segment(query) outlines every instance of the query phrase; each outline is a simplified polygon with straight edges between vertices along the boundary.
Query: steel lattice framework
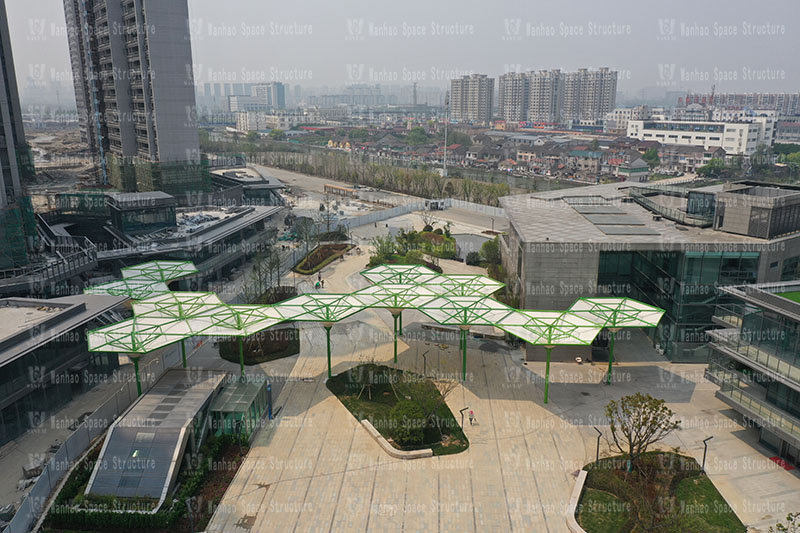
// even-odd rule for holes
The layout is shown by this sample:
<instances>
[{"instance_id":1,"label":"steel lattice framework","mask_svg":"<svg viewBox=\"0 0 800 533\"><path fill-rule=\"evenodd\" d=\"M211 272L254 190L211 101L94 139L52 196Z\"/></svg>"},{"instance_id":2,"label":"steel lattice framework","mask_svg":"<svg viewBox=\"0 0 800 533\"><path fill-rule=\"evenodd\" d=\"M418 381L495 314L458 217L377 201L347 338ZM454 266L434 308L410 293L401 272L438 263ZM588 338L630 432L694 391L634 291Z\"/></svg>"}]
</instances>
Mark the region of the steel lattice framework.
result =
<instances>
[{"instance_id":1,"label":"steel lattice framework","mask_svg":"<svg viewBox=\"0 0 800 533\"><path fill-rule=\"evenodd\" d=\"M545 386L545 403L547 398L551 349L560 345L589 345L603 328L611 329L609 379L613 357L613 332L624 327L656 327L665 310L625 297L580 298L566 311L517 310L491 297L503 284L486 276L461 274L453 275L439 274L422 265L383 265L363 271L361 275L374 284L349 294L320 293L300 295L274 305L227 305L214 293L168 291L167 282L197 272L193 264L188 262L154 261L123 270L123 280L93 287L86 292L126 295L133 299L134 317L88 332L89 351L122 352L138 356L179 341L195 336L239 337L240 369L244 373L242 338L284 322L293 321L321 322L326 331L329 378L331 374L330 331L332 325L365 309L387 309L394 317L394 357L397 362L398 319L404 309L418 310L439 324L459 327L462 358L462 378L466 379L466 353L467 333L472 326L494 326L531 344L544 346L547 351Z\"/></svg>"}]
</instances>

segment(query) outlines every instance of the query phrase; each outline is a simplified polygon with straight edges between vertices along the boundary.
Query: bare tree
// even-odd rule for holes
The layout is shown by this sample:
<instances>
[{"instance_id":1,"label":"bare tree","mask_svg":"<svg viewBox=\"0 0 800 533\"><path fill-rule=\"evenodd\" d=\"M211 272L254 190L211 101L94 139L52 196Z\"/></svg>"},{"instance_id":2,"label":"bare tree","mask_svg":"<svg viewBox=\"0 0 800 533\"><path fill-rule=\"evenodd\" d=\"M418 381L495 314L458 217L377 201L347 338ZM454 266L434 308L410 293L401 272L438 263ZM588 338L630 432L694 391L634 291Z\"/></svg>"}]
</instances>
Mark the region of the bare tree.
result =
<instances>
[{"instance_id":1,"label":"bare tree","mask_svg":"<svg viewBox=\"0 0 800 533\"><path fill-rule=\"evenodd\" d=\"M424 226L428 226L433 227L438 221L432 211L427 209L419 212L422 219Z\"/></svg>"},{"instance_id":2,"label":"bare tree","mask_svg":"<svg viewBox=\"0 0 800 533\"><path fill-rule=\"evenodd\" d=\"M667 407L665 400L654 398L648 394L636 393L608 403L604 412L609 421L611 437L608 445L628 457L632 469L638 460L647 450L649 446L663 439L671 432L679 427L680 421L673 420L674 412Z\"/></svg>"}]
</instances>

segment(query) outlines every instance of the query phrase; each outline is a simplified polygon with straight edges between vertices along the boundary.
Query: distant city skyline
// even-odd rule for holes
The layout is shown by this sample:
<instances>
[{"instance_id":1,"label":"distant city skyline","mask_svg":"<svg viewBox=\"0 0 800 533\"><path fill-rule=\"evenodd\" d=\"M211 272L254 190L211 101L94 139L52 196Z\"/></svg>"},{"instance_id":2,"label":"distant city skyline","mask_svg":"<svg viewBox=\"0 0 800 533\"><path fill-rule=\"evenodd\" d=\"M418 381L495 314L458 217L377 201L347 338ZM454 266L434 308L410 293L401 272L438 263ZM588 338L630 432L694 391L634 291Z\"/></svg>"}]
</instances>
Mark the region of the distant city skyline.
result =
<instances>
[{"instance_id":1,"label":"distant city skyline","mask_svg":"<svg viewBox=\"0 0 800 533\"><path fill-rule=\"evenodd\" d=\"M800 39L795 19L781 15L794 7L790 0L773 0L753 15L752 4L739 1L725 3L723 9L705 4L677 2L669 13L649 14L637 2L615 2L614 9L588 1L539 6L534 10L506 0L492 5L490 14L478 5L455 11L448 4L412 2L401 5L381 5L357 2L346 5L324 3L300 11L294 3L279 3L268 7L254 0L242 0L226 4L223 10L214 0L189 0L195 83L243 83L279 81L304 87L339 86L360 83L448 88L450 79L476 72L496 78L507 72L558 68L568 70L606 66L619 72L618 91L633 97L676 91L708 92L713 84L717 91L775 92L800 90L800 73L793 63L784 62L780 51L797 49ZM62 0L40 0L34 3L11 1L7 6L19 85L52 92L57 87L72 88ZM65 106L73 104L74 96L61 88L57 99ZM36 90L21 94L23 101L35 96Z\"/></svg>"}]
</instances>

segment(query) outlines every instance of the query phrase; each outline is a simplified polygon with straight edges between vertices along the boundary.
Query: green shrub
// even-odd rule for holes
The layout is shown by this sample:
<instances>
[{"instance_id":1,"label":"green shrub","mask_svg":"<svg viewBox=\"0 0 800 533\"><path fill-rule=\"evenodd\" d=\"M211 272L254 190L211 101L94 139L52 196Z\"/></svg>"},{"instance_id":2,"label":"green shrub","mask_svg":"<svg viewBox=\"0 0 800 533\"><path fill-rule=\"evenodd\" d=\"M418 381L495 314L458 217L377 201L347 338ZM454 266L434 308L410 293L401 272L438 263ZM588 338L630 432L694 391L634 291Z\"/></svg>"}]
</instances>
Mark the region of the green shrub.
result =
<instances>
[{"instance_id":1,"label":"green shrub","mask_svg":"<svg viewBox=\"0 0 800 533\"><path fill-rule=\"evenodd\" d=\"M401 446L412 446L422 444L424 439L424 431L426 424L424 413L418 405L408 400L402 400L395 405L390 412L391 428L391 434L394 441Z\"/></svg>"},{"instance_id":2,"label":"green shrub","mask_svg":"<svg viewBox=\"0 0 800 533\"><path fill-rule=\"evenodd\" d=\"M465 261L467 265L477 266L480 265L481 259L480 254L474 251L468 253L466 257Z\"/></svg>"},{"instance_id":3,"label":"green shrub","mask_svg":"<svg viewBox=\"0 0 800 533\"><path fill-rule=\"evenodd\" d=\"M429 224L426 224L423 229L423 232L429 232L433 231L433 227Z\"/></svg>"},{"instance_id":4,"label":"green shrub","mask_svg":"<svg viewBox=\"0 0 800 533\"><path fill-rule=\"evenodd\" d=\"M437 235L443 235L443 231L442 228L435 228L437 229L433 230L433 233Z\"/></svg>"},{"instance_id":5,"label":"green shrub","mask_svg":"<svg viewBox=\"0 0 800 533\"><path fill-rule=\"evenodd\" d=\"M489 277L496 280L501 282L505 282L506 274L504 268L499 264L489 264L487 271Z\"/></svg>"}]
</instances>

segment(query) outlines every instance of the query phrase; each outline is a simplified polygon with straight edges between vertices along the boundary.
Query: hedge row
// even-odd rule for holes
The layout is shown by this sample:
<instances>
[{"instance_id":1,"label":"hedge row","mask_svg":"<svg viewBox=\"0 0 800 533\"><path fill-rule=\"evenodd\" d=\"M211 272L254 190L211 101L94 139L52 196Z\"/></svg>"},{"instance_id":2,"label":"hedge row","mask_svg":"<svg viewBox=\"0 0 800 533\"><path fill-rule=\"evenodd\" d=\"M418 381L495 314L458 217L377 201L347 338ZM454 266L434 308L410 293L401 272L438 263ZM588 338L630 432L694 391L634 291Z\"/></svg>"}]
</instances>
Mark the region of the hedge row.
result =
<instances>
[{"instance_id":1,"label":"hedge row","mask_svg":"<svg viewBox=\"0 0 800 533\"><path fill-rule=\"evenodd\" d=\"M56 503L48 514L46 522L47 527L62 529L87 530L120 529L165 529L175 523L186 511L185 500L196 493L208 474L211 461L203 461L200 467L185 480L171 503L165 501L165 506L156 513L118 512L107 510L95 510L81 509L68 505L81 485L73 485L70 479L56 499ZM219 460L226 447L235 441L236 436L225 435L211 441L209 452L213 460ZM68 488L73 493L66 492Z\"/></svg>"}]
</instances>

